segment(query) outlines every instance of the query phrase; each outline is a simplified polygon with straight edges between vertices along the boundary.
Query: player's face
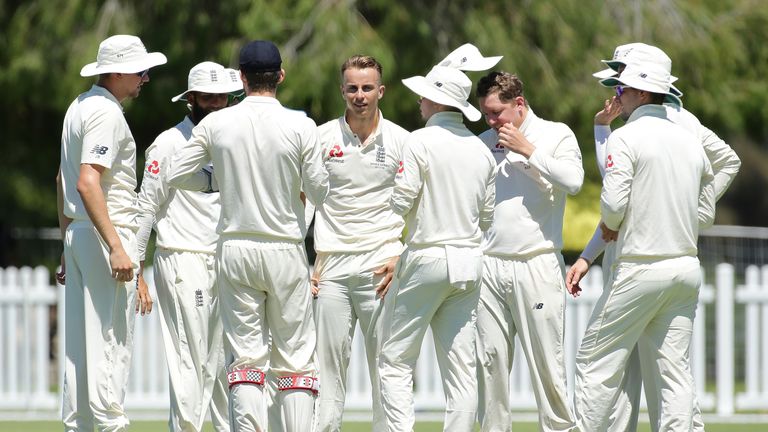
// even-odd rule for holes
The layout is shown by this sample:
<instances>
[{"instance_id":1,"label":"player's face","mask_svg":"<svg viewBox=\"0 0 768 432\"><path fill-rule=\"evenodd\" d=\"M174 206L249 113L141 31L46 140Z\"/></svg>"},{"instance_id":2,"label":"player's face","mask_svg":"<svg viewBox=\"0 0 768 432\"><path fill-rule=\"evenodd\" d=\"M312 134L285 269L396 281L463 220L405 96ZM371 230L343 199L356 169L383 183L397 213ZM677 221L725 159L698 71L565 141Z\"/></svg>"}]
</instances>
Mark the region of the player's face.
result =
<instances>
[{"instance_id":1,"label":"player's face","mask_svg":"<svg viewBox=\"0 0 768 432\"><path fill-rule=\"evenodd\" d=\"M420 109L420 113L423 120L427 121L433 115L438 112L438 105L432 101L428 99L423 97L419 97L418 101Z\"/></svg>"},{"instance_id":2,"label":"player's face","mask_svg":"<svg viewBox=\"0 0 768 432\"><path fill-rule=\"evenodd\" d=\"M383 96L385 88L381 83L381 78L377 70L372 68L359 69L351 68L344 71L341 89L342 94L346 102L346 110L348 115L352 115L358 117L369 117L378 113L378 102Z\"/></svg>"},{"instance_id":3,"label":"player's face","mask_svg":"<svg viewBox=\"0 0 768 432\"><path fill-rule=\"evenodd\" d=\"M642 103L641 96L641 92L632 88L624 86L617 86L616 89L617 99L621 105L622 110L620 115L623 120L628 120L633 111Z\"/></svg>"},{"instance_id":4,"label":"player's face","mask_svg":"<svg viewBox=\"0 0 768 432\"><path fill-rule=\"evenodd\" d=\"M149 70L139 72L135 73L129 73L123 74L124 82L127 87L127 93L129 98L134 98L138 97L140 93L141 87L144 83L149 81Z\"/></svg>"},{"instance_id":5,"label":"player's face","mask_svg":"<svg viewBox=\"0 0 768 432\"><path fill-rule=\"evenodd\" d=\"M216 94L197 92L190 92L187 98L192 108L192 120L196 123L200 122L203 118L212 112L219 110L227 106L228 100L228 94Z\"/></svg>"},{"instance_id":6,"label":"player's face","mask_svg":"<svg viewBox=\"0 0 768 432\"><path fill-rule=\"evenodd\" d=\"M500 100L498 92L495 92L479 98L479 104L480 110L484 117L488 126L496 130L508 123L512 123L517 129L521 126L524 116L522 111L525 105L525 101L522 96L514 98L510 101L504 102Z\"/></svg>"}]
</instances>

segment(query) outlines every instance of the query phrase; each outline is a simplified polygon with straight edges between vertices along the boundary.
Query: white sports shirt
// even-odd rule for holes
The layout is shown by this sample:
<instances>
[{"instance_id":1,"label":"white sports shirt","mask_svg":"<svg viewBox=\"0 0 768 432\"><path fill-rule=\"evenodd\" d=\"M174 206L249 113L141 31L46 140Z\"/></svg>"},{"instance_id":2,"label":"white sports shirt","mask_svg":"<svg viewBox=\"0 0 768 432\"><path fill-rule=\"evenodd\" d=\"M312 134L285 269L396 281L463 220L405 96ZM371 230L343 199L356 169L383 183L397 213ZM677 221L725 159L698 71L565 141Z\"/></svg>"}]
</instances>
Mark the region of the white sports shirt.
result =
<instances>
[{"instance_id":1,"label":"white sports shirt","mask_svg":"<svg viewBox=\"0 0 768 432\"><path fill-rule=\"evenodd\" d=\"M70 105L65 116L63 125L60 168L64 197L64 215L75 220L90 220L77 188L81 164L95 164L106 168L101 176L100 181L110 219L113 225L136 228L137 196L135 190L137 186L136 171L136 145L118 100L105 88L93 84L90 90L80 95Z\"/></svg>"},{"instance_id":2,"label":"white sports shirt","mask_svg":"<svg viewBox=\"0 0 768 432\"><path fill-rule=\"evenodd\" d=\"M403 148L409 135L405 129L385 119L379 111L379 121L376 129L363 144L350 128L344 116L326 123L318 128L324 163L330 179L330 189L325 201L318 209L314 227L315 249L319 252L362 252L374 250L385 244L398 241L404 226L403 218L392 211L389 202L395 183L395 177L401 165ZM400 254L399 248L393 254Z\"/></svg>"},{"instance_id":3,"label":"white sports shirt","mask_svg":"<svg viewBox=\"0 0 768 432\"><path fill-rule=\"evenodd\" d=\"M479 136L492 152L497 162L496 193L496 214L493 226L486 234L483 245L485 254L504 256L520 256L561 250L563 245L562 234L566 194L576 194L581 188L584 177L581 154L575 135L567 125L540 119L530 108L519 130L536 149L529 159L508 150L498 144L498 133L492 128Z\"/></svg>"},{"instance_id":4,"label":"white sports shirt","mask_svg":"<svg viewBox=\"0 0 768 432\"><path fill-rule=\"evenodd\" d=\"M462 247L480 247L483 232L492 224L494 215L496 163L484 144L462 123L462 114L454 112L439 112L430 117L425 127L412 132L404 150L403 167L396 177L391 203L394 212L406 217L407 236L406 243L411 247L453 246Z\"/></svg>"},{"instance_id":5,"label":"white sports shirt","mask_svg":"<svg viewBox=\"0 0 768 432\"><path fill-rule=\"evenodd\" d=\"M248 96L239 104L209 114L193 129L191 139L177 149L172 161L169 185L178 188L190 188L188 180L193 179L207 163L212 162L219 188L222 209L217 231L221 236L253 235L272 240L296 242L302 241L306 233L304 206L300 198L302 188L309 200L316 205L323 202L328 192L328 175L323 166L315 123L303 113L285 108L274 97Z\"/></svg>"},{"instance_id":6,"label":"white sports shirt","mask_svg":"<svg viewBox=\"0 0 768 432\"><path fill-rule=\"evenodd\" d=\"M606 170L601 197L601 218L608 228L619 231L617 261L642 260L654 260L684 256L696 256L699 227L705 227L714 221L715 209L714 178L710 164L699 140L684 128L669 121L664 107L660 105L643 105L634 110L626 125L612 132L607 145Z\"/></svg>"},{"instance_id":7,"label":"white sports shirt","mask_svg":"<svg viewBox=\"0 0 768 432\"><path fill-rule=\"evenodd\" d=\"M173 250L209 253L215 253L218 236L215 231L220 215L219 193L209 193L189 191L172 188L168 185L169 167L176 148L184 145L191 136L194 124L188 116L183 121L159 135L145 153L145 168L138 200L140 233L146 232L146 236L139 235L139 251L140 259L144 259L149 231L154 220L157 236L157 246Z\"/></svg>"}]
</instances>

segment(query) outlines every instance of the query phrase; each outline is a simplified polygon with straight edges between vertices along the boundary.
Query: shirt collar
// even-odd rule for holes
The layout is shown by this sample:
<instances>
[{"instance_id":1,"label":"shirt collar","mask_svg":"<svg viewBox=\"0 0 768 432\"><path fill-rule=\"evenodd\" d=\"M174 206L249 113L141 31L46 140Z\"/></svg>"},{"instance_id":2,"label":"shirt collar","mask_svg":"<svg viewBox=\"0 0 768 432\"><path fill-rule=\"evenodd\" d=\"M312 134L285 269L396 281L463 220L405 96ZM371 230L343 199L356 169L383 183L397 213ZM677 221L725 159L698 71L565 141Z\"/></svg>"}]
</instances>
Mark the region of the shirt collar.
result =
<instances>
[{"instance_id":1,"label":"shirt collar","mask_svg":"<svg viewBox=\"0 0 768 432\"><path fill-rule=\"evenodd\" d=\"M538 118L534 112L529 106L527 109L527 113L525 118L519 129L521 133L526 134L527 130L534 121Z\"/></svg>"},{"instance_id":2,"label":"shirt collar","mask_svg":"<svg viewBox=\"0 0 768 432\"><path fill-rule=\"evenodd\" d=\"M382 125L384 120L383 115L380 109L378 111L378 121L375 130L370 134L365 143L360 142L360 147L365 147L372 142L373 142L378 138L382 131ZM340 124L343 132L347 135L352 137L356 137L356 135L351 129L351 128L346 120L346 115L342 115L339 119Z\"/></svg>"},{"instance_id":3,"label":"shirt collar","mask_svg":"<svg viewBox=\"0 0 768 432\"><path fill-rule=\"evenodd\" d=\"M455 127L458 123L459 124L463 125L463 114L458 112L448 111L442 111L434 114L428 119L425 126L427 127L432 126L437 126L446 127L451 126Z\"/></svg>"},{"instance_id":4,"label":"shirt collar","mask_svg":"<svg viewBox=\"0 0 768 432\"><path fill-rule=\"evenodd\" d=\"M281 105L279 101L275 97L267 96L247 96L241 103L245 102L252 103L266 104Z\"/></svg>"},{"instance_id":5,"label":"shirt collar","mask_svg":"<svg viewBox=\"0 0 768 432\"><path fill-rule=\"evenodd\" d=\"M90 90L94 93L100 95L110 100L119 106L122 112L123 108L121 104L109 90L104 87L94 84Z\"/></svg>"},{"instance_id":6,"label":"shirt collar","mask_svg":"<svg viewBox=\"0 0 768 432\"><path fill-rule=\"evenodd\" d=\"M655 104L646 104L638 107L634 110L627 121L629 123L634 121L641 117L656 117L660 118L667 119L667 113L666 109L663 105Z\"/></svg>"}]
</instances>

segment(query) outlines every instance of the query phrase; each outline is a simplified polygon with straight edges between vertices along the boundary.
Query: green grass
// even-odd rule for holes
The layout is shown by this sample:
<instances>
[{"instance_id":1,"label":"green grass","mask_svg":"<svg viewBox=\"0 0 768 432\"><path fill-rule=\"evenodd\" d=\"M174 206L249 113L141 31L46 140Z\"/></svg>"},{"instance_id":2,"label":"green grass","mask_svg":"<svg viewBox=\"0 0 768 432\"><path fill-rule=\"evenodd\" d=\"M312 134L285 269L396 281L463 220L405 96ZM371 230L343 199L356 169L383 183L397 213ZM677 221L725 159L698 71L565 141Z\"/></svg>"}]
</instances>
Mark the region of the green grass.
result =
<instances>
[{"instance_id":1,"label":"green grass","mask_svg":"<svg viewBox=\"0 0 768 432\"><path fill-rule=\"evenodd\" d=\"M63 430L60 422L48 421L30 421L16 422L0 421L0 432L46 432ZM768 430L768 424L706 424L706 432L760 432ZM133 432L154 432L167 430L167 423L163 421L132 421L129 430ZM356 423L350 422L344 424L342 432L368 432L371 428L370 423ZM431 423L423 422L416 425L415 432L442 432L442 423ZM538 430L535 423L515 423L512 428L516 432L534 432ZM638 432L649 432L650 430L647 423L641 423ZM213 432L212 428L209 423L203 432Z\"/></svg>"}]
</instances>

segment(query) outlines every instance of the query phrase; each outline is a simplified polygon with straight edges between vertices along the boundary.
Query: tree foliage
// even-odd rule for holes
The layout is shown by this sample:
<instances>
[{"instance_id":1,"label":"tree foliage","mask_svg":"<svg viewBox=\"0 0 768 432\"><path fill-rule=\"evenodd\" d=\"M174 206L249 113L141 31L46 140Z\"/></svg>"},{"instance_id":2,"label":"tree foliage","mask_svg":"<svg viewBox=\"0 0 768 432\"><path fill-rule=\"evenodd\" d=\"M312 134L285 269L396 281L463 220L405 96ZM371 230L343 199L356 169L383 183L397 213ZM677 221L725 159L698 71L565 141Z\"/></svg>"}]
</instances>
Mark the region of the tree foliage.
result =
<instances>
[{"instance_id":1,"label":"tree foliage","mask_svg":"<svg viewBox=\"0 0 768 432\"><path fill-rule=\"evenodd\" d=\"M71 100L94 82L79 76L80 67L94 59L99 42L111 34L126 33L139 35L150 50L166 53L169 64L153 69L141 97L126 104L125 111L141 153L158 133L176 123L185 112L184 104L172 104L169 98L185 89L188 69L202 60L212 60L236 68L239 48L251 39L271 39L281 46L287 77L277 96L285 105L304 110L320 124L339 115L344 105L339 89L339 65L352 54L370 54L382 61L387 92L381 107L387 117L411 130L421 126L415 96L399 82L403 77L426 74L430 67L454 48L470 40L488 55L505 55L498 68L518 74L525 83L527 97L533 109L544 118L565 122L575 131L582 146L590 186L569 204L566 227L578 227L567 246L576 249L589 234L581 232L597 218L596 196L600 186L592 146L592 117L611 93L589 75L602 67L600 59L610 58L616 45L638 40L659 46L671 56L687 108L734 146L744 162L741 174L719 206L718 222L761 226L768 211L768 200L750 192L766 188L768 93L768 4L761 0L547 0L466 1L436 0L313 0L208 2L200 0L139 0L135 1L31 0L0 2L0 23L7 37L0 39L0 84L6 93L0 123L6 166L0 173L0 198L7 204L0 220L0 232L15 227L56 226L54 177L59 163L61 120ZM481 121L469 126L478 133L485 128ZM472 72L469 77L476 81L483 73Z\"/></svg>"}]
</instances>

